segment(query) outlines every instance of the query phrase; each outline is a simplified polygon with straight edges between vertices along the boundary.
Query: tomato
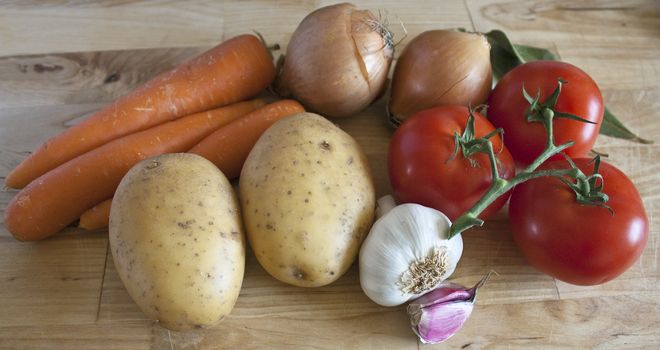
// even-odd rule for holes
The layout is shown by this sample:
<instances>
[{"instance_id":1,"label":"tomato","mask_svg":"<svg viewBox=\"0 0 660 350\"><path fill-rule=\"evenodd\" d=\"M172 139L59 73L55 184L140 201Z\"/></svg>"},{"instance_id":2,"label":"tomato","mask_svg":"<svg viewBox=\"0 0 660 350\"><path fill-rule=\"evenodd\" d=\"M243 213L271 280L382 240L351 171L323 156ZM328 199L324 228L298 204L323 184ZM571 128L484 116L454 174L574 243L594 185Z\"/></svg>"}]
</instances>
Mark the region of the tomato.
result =
<instances>
[{"instance_id":1,"label":"tomato","mask_svg":"<svg viewBox=\"0 0 660 350\"><path fill-rule=\"evenodd\" d=\"M540 102L545 101L558 86L558 77L565 81L555 107L555 111L573 114L597 124L590 124L585 122L555 117L553 121L555 144L559 145L571 140L576 143L564 152L573 158L585 156L593 146L602 122L604 110L601 92L594 81L585 72L568 63L556 61L534 61L517 66L506 74L498 83L488 99L488 117L495 126L503 128L505 143L515 160L523 164L529 164L542 153L545 148L547 138L545 129L540 122L528 122L524 115L530 104L523 96L523 86L530 96L534 97L540 91Z\"/></svg>"},{"instance_id":2,"label":"tomato","mask_svg":"<svg viewBox=\"0 0 660 350\"><path fill-rule=\"evenodd\" d=\"M467 108L462 106L441 106L419 112L407 119L395 132L390 143L388 158L389 177L396 197L403 202L411 202L437 209L449 217L452 221L472 207L491 185L492 181L491 167L488 156L483 153L474 154L471 158L476 162L474 165L459 152L454 160L450 160L455 147L454 133L461 135L465 129L469 113ZM497 135L490 138L499 159L499 173L501 177L509 179L515 175L515 165L509 151L502 145L501 136ZM475 112L475 137L482 137L495 130L491 123L482 115ZM509 198L507 193L495 201L480 215L480 219L486 219L502 207Z\"/></svg>"},{"instance_id":3,"label":"tomato","mask_svg":"<svg viewBox=\"0 0 660 350\"><path fill-rule=\"evenodd\" d=\"M606 204L614 211L613 215L605 208L577 203L574 192L557 178L551 177L536 178L516 186L511 197L509 208L509 214L514 240L527 261L539 270L562 281L579 285L593 285L606 282L621 274L637 260L645 247L648 237L649 224L640 196L632 182L620 170L602 161L599 170L604 182L604 192L610 197ZM570 168L565 160L556 160L544 163L539 169L555 169ZM593 174L593 164L588 164L590 159L582 158L575 160L576 165L587 175Z\"/></svg>"}]
</instances>

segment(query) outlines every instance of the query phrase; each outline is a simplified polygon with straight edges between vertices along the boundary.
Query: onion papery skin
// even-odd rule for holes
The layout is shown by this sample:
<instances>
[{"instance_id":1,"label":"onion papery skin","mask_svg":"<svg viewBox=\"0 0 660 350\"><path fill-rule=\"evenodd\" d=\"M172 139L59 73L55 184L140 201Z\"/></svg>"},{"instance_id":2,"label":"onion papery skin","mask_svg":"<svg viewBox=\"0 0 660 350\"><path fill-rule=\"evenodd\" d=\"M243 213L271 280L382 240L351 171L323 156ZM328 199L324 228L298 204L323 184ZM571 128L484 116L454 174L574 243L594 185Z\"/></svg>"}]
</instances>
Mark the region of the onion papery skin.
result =
<instances>
[{"instance_id":1,"label":"onion papery skin","mask_svg":"<svg viewBox=\"0 0 660 350\"><path fill-rule=\"evenodd\" d=\"M345 117L353 115L361 111L382 95L387 85L387 79L394 52L391 33L369 10L360 10L348 2L317 9L302 20L294 33L288 45L282 69L276 85L277 92L281 95L291 95L302 103L307 109L329 117Z\"/></svg>"},{"instance_id":2,"label":"onion papery skin","mask_svg":"<svg viewBox=\"0 0 660 350\"><path fill-rule=\"evenodd\" d=\"M480 34L446 30L432 30L421 33L407 45L396 63L393 74L390 99L388 103L388 115L392 124L396 126L418 111L441 105L459 105L475 107L485 102L492 88L492 69L490 61L490 45L485 37Z\"/></svg>"}]
</instances>

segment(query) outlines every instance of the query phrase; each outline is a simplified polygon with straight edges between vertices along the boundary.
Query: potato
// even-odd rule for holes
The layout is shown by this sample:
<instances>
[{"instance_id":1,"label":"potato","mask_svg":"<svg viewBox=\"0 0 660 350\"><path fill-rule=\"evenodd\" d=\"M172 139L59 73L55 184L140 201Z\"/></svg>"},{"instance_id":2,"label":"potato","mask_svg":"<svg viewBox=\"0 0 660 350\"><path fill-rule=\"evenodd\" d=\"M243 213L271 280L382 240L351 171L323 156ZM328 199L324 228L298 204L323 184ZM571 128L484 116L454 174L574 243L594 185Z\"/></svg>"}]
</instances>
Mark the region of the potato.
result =
<instances>
[{"instance_id":1,"label":"potato","mask_svg":"<svg viewBox=\"0 0 660 350\"><path fill-rule=\"evenodd\" d=\"M245 242L238 204L234 191L227 179L213 164L200 156L189 154L167 154L142 161L133 167L122 180L115 195L111 209L109 229L110 246L116 269L130 296L148 317L159 321L162 326L172 330L184 330L211 326L230 313L239 294L243 278L245 261Z\"/></svg>"},{"instance_id":2,"label":"potato","mask_svg":"<svg viewBox=\"0 0 660 350\"><path fill-rule=\"evenodd\" d=\"M241 173L239 185L241 203L248 239L257 259L267 272L282 282L305 287L316 287L329 284L344 274L357 256L359 248L373 221L375 208L375 190L366 157L355 140L346 133L321 116L310 113L302 113L280 120L267 130L258 141L248 156Z\"/></svg>"}]
</instances>

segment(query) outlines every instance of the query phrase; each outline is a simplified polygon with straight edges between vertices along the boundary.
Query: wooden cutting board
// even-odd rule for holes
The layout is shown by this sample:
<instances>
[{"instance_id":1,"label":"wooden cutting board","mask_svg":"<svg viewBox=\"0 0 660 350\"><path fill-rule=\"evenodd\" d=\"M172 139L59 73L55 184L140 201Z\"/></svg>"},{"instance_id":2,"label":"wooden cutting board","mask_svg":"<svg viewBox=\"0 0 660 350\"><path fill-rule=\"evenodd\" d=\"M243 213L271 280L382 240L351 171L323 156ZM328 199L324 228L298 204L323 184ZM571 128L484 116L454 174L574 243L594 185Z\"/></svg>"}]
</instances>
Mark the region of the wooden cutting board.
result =
<instances>
[{"instance_id":1,"label":"wooden cutting board","mask_svg":"<svg viewBox=\"0 0 660 350\"><path fill-rule=\"evenodd\" d=\"M481 228L464 233L465 253L453 277L455 282L470 286L491 269L499 273L481 291L473 315L458 334L442 345L428 346L420 344L410 329L404 307L386 308L375 305L361 291L355 265L346 275L327 287L307 289L285 285L268 276L249 252L243 289L231 316L213 329L188 333L171 332L146 319L130 299L118 277L108 247L107 230L86 232L72 227L44 242L28 243L16 242L2 225L0 229L0 349L212 349L287 348L338 349L501 348L660 348L660 270L658 254L660 243L660 147L600 137L595 147L634 181L643 198L651 223L650 239L641 259L627 273L604 285L578 288L552 279L527 266L511 239L505 210ZM49 1L0 2L0 174L2 178L40 143L158 73L233 35L258 30L271 42L285 44L299 21L310 11L331 1L208 1L186 2L154 1ZM403 36L402 22L409 33L397 47L398 53L413 36L427 29L460 27L482 31L498 28L506 31L516 42L546 47L588 72L599 83L609 108L630 128L651 139L660 139L660 8L655 1L612 2L455 0L408 3L400 1L361 1L356 4L386 16L399 39ZM386 152L391 131L384 119L384 99L352 118L332 120L358 140L368 155L380 196L390 192L386 168ZM16 190L0 191L0 211L4 209Z\"/></svg>"}]
</instances>

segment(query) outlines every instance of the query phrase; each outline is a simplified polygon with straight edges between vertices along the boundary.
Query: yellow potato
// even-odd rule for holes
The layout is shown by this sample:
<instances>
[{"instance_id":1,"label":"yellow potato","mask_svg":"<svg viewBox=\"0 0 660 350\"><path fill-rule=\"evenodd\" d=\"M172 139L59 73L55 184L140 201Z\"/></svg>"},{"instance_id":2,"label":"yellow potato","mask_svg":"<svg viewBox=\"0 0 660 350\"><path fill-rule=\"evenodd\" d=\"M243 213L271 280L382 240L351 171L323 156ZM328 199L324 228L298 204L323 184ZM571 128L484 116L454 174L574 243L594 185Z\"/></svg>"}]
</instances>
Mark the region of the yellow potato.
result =
<instances>
[{"instance_id":1,"label":"yellow potato","mask_svg":"<svg viewBox=\"0 0 660 350\"><path fill-rule=\"evenodd\" d=\"M375 190L366 157L355 140L346 133L321 116L310 113L302 113L279 121L265 132L251 151L243 167L239 183L241 203L248 239L259 262L271 275L283 282L298 286L315 287L329 284L344 274L357 256L359 248L373 221L375 206Z\"/></svg>"},{"instance_id":2,"label":"yellow potato","mask_svg":"<svg viewBox=\"0 0 660 350\"><path fill-rule=\"evenodd\" d=\"M116 269L129 294L144 313L150 318L158 320L164 327L174 330L182 330L211 326L230 313L238 297L243 278L245 261L245 243L238 204L234 191L227 179L213 164L200 156L189 154L168 154L145 160L133 167L122 180L115 195L111 209L109 229L110 246Z\"/></svg>"}]
</instances>

